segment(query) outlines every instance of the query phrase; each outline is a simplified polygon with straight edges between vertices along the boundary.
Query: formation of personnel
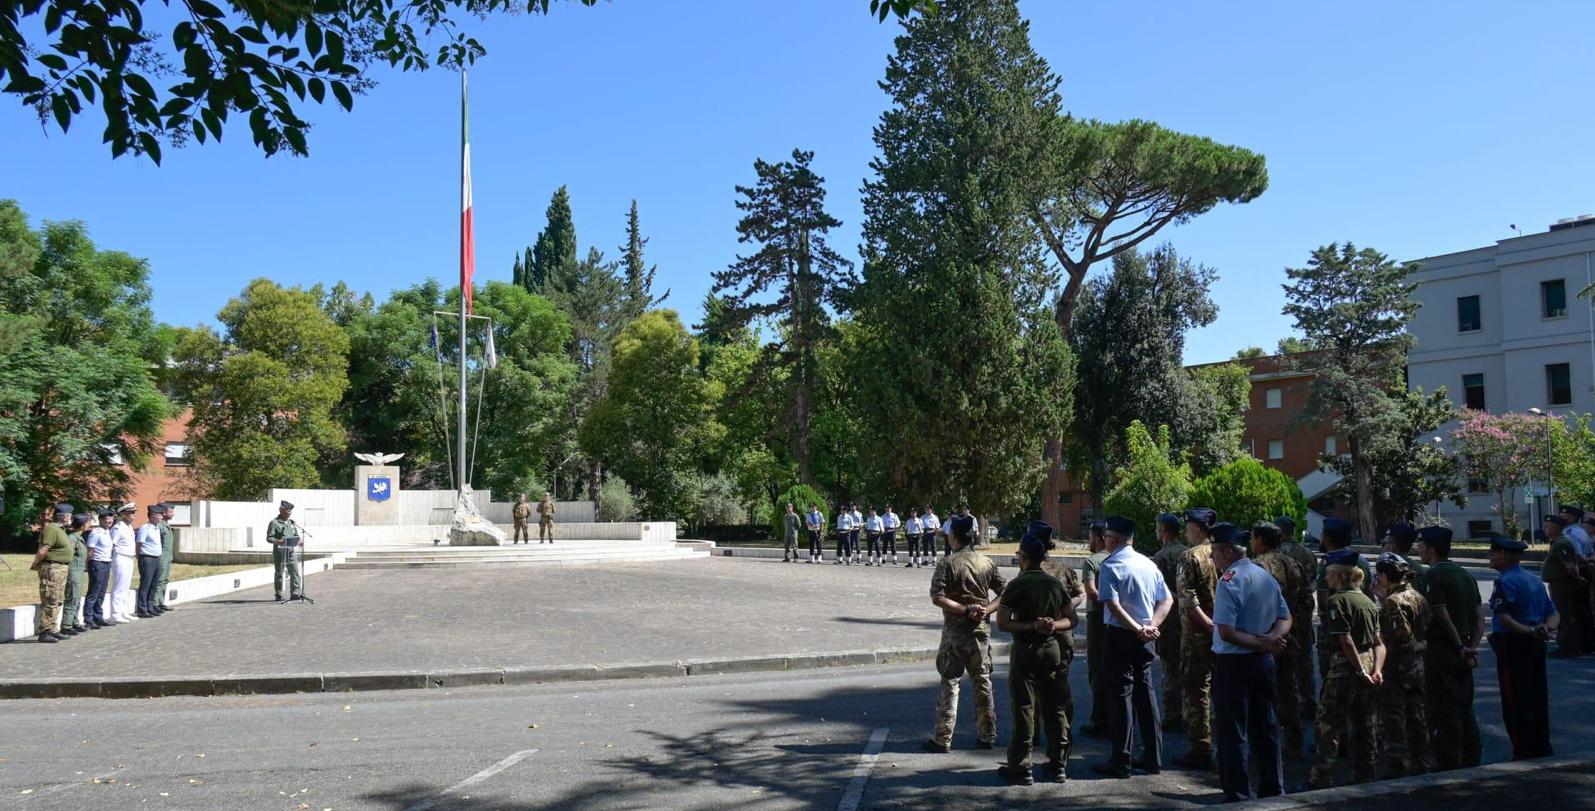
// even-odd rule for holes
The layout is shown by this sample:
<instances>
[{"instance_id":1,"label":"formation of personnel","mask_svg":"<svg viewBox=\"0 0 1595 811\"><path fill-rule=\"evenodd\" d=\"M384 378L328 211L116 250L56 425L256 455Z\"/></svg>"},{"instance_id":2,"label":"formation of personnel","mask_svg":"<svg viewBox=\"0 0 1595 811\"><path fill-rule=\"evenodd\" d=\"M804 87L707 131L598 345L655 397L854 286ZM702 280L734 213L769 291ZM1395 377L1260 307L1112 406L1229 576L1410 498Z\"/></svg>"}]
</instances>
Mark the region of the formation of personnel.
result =
<instances>
[{"instance_id":1,"label":"formation of personnel","mask_svg":"<svg viewBox=\"0 0 1595 811\"><path fill-rule=\"evenodd\" d=\"M978 521L963 506L954 516L942 521L931 507L909 510L906 521L888 503L881 512L872 507L866 516L855 504L843 504L830 525L835 534L835 565L844 565L924 567L937 565L937 537L942 539L942 558L951 554L951 522L959 517L969 518L974 536L978 538ZM783 562L799 561L799 528L807 533L807 563L818 564L824 561L824 538L828 525L827 518L814 503L800 515L794 504L787 503L782 518ZM903 537L904 559L899 558L899 532Z\"/></svg>"},{"instance_id":2,"label":"formation of personnel","mask_svg":"<svg viewBox=\"0 0 1595 811\"><path fill-rule=\"evenodd\" d=\"M952 552L936 563L929 594L944 618L936 668L941 680L933 732L922 748L935 753L951 751L961 681L968 676L975 691L976 747L993 750L997 740L988 618L1013 636L1009 678L1013 732L998 776L1015 785L1034 783L1033 748L1045 740L1044 779L1065 783L1075 705L1068 685L1077 613L1084 602L1093 714L1079 732L1109 739L1110 755L1093 771L1117 779L1162 772L1164 732L1185 732L1189 744L1173 765L1216 773L1227 801L1284 794L1284 762L1305 758L1304 725L1313 726L1315 747L1307 789L1332 785L1341 746L1349 746L1353 783L1478 765L1482 748L1472 700L1480 645L1488 641L1496 655L1503 712L1516 759L1551 755L1545 663L1552 635L1571 638L1545 585L1566 576L1595 559L1553 531L1574 523L1564 515L1546 522L1554 553L1571 562L1543 582L1520 566L1526 544L1503 536L1492 537L1489 565L1500 573L1491 602L1494 615L1489 636L1476 579L1450 559L1453 533L1446 527L1391 526L1376 557L1358 554L1349 522L1325 519L1320 557L1295 539L1295 522L1286 516L1245 529L1220 521L1212 509L1157 516L1158 552L1149 558L1134 549L1135 523L1119 516L1093 523L1088 533L1092 554L1080 564L1042 567L1054 545L1052 527L1034 521L1019 544L1020 574L1010 583L974 545L974 519L956 515L947 525ZM1154 659L1163 659L1163 690L1155 691L1150 669ZM1577 591L1563 588L1561 601L1575 606Z\"/></svg>"},{"instance_id":3,"label":"formation of personnel","mask_svg":"<svg viewBox=\"0 0 1595 811\"><path fill-rule=\"evenodd\" d=\"M162 615L171 610L165 601L174 545L170 526L171 506L163 503L147 507L148 520L135 531L131 524L138 507L130 502L116 511L101 508L96 516L77 512L71 503L58 503L43 526L32 568L39 574L40 604L35 641L55 644L86 632ZM132 579L136 569L139 580L135 590Z\"/></svg>"}]
</instances>

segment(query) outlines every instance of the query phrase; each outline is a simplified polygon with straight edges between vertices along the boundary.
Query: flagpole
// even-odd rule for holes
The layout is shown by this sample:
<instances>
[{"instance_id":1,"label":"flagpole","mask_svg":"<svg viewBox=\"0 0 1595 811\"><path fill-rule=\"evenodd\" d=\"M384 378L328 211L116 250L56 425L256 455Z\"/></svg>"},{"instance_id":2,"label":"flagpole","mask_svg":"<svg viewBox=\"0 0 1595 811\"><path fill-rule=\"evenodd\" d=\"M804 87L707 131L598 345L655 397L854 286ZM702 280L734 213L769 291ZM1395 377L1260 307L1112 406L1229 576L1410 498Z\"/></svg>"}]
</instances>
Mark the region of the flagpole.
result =
<instances>
[{"instance_id":1,"label":"flagpole","mask_svg":"<svg viewBox=\"0 0 1595 811\"><path fill-rule=\"evenodd\" d=\"M471 293L467 286L472 283L466 267L470 222L462 215L470 209L463 209L462 214L460 240L461 274L461 290L459 300L459 393L457 439L457 480L462 496L468 486L466 455L467 374L466 364L467 350L466 332L468 323L467 314L467 300ZM469 170L468 137L468 91L466 71L462 70L462 129L461 180L467 179ZM462 191L462 195L470 193L468 187ZM461 204L470 202L466 197Z\"/></svg>"}]
</instances>

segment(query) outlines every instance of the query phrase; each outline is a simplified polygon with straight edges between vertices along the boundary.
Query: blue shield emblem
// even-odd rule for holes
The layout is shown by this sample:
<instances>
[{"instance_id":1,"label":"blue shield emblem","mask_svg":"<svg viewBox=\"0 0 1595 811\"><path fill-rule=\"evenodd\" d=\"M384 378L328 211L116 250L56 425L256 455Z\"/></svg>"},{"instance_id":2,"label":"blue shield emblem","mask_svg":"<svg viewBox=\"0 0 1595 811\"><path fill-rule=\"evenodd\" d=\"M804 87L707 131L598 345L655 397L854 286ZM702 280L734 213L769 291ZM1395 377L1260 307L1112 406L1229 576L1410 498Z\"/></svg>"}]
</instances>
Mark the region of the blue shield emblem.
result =
<instances>
[{"instance_id":1,"label":"blue shield emblem","mask_svg":"<svg viewBox=\"0 0 1595 811\"><path fill-rule=\"evenodd\" d=\"M375 502L382 502L390 499L392 491L390 476L372 476L367 478L367 499Z\"/></svg>"}]
</instances>

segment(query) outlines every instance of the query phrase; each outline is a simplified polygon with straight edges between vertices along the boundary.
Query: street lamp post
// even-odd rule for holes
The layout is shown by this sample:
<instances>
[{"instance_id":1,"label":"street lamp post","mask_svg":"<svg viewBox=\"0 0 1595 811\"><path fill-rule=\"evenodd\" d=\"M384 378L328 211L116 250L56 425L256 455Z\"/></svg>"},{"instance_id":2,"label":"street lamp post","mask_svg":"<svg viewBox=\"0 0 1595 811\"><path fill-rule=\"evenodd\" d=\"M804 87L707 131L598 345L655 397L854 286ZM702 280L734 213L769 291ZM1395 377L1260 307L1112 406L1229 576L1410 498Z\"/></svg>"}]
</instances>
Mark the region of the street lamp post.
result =
<instances>
[{"instance_id":1,"label":"street lamp post","mask_svg":"<svg viewBox=\"0 0 1595 811\"><path fill-rule=\"evenodd\" d=\"M1441 512L1443 501L1443 494L1437 493L1437 498L1435 502L1436 507L1435 520L1438 525L1444 525L1443 517ZM1443 438L1437 435L1431 438L1437 452L1444 453Z\"/></svg>"}]
</instances>

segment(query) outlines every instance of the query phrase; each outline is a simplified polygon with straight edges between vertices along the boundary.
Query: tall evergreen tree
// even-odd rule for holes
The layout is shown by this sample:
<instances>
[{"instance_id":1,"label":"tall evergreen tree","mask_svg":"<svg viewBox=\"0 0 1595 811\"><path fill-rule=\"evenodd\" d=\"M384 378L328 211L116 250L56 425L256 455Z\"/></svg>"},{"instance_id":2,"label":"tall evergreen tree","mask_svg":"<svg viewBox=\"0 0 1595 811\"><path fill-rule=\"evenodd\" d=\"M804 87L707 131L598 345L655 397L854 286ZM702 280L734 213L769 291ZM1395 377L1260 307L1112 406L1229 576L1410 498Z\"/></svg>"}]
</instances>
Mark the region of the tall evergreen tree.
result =
<instances>
[{"instance_id":1,"label":"tall evergreen tree","mask_svg":"<svg viewBox=\"0 0 1595 811\"><path fill-rule=\"evenodd\" d=\"M570 424L579 425L605 393L610 366L611 345L615 336L624 325L624 288L615 263L605 260L601 252L593 247L584 260L562 266L545 283L546 294L569 318L571 330L566 352L578 371L576 394L570 401ZM601 499L602 465L599 459L582 455L572 436L567 438L569 452L561 457L566 460L565 469L555 471L556 478L566 484L568 494L574 498L577 491L575 482L586 478L588 498Z\"/></svg>"},{"instance_id":2,"label":"tall evergreen tree","mask_svg":"<svg viewBox=\"0 0 1595 811\"><path fill-rule=\"evenodd\" d=\"M547 208L545 228L540 232L523 265L520 284L530 292L541 294L545 285L559 274L569 274L578 261L577 240L567 187L561 186L554 194Z\"/></svg>"},{"instance_id":3,"label":"tall evergreen tree","mask_svg":"<svg viewBox=\"0 0 1595 811\"><path fill-rule=\"evenodd\" d=\"M879 154L864 188L864 270L862 283L847 296L860 334L851 377L864 426L855 454L882 470L882 486L916 499L967 499L976 510L1001 511L1027 503L1045 474L1044 441L1061 433L1069 407L1071 362L1046 296L1058 279L1045 261L1027 208L1031 179L1026 172L1047 145L1037 133L1058 121L1057 80L1032 48L1014 0L959 0L942 4L938 13L909 19L887 66L883 87L894 100L874 130Z\"/></svg>"},{"instance_id":4,"label":"tall evergreen tree","mask_svg":"<svg viewBox=\"0 0 1595 811\"><path fill-rule=\"evenodd\" d=\"M669 291L655 298L652 293L652 287L657 267L647 265L644 255L644 249L649 240L641 234L638 202L633 198L628 214L626 230L627 240L622 249L624 281L624 318L628 322L668 299Z\"/></svg>"},{"instance_id":5,"label":"tall evergreen tree","mask_svg":"<svg viewBox=\"0 0 1595 811\"><path fill-rule=\"evenodd\" d=\"M836 302L838 289L851 279L852 263L828 246L827 233L842 223L825 211L823 179L810 169L813 151L793 150L792 160L775 163L755 160L756 183L753 187L738 186L738 207L744 215L737 225L739 242L757 244L758 250L714 274L713 295L724 296L723 316L728 325L742 326L766 318L774 323L778 339L768 345L764 365L783 369L789 382L786 423L792 439L792 451L802 483L814 485L811 440L817 375L816 353L820 344L833 334L826 305Z\"/></svg>"}]
</instances>

